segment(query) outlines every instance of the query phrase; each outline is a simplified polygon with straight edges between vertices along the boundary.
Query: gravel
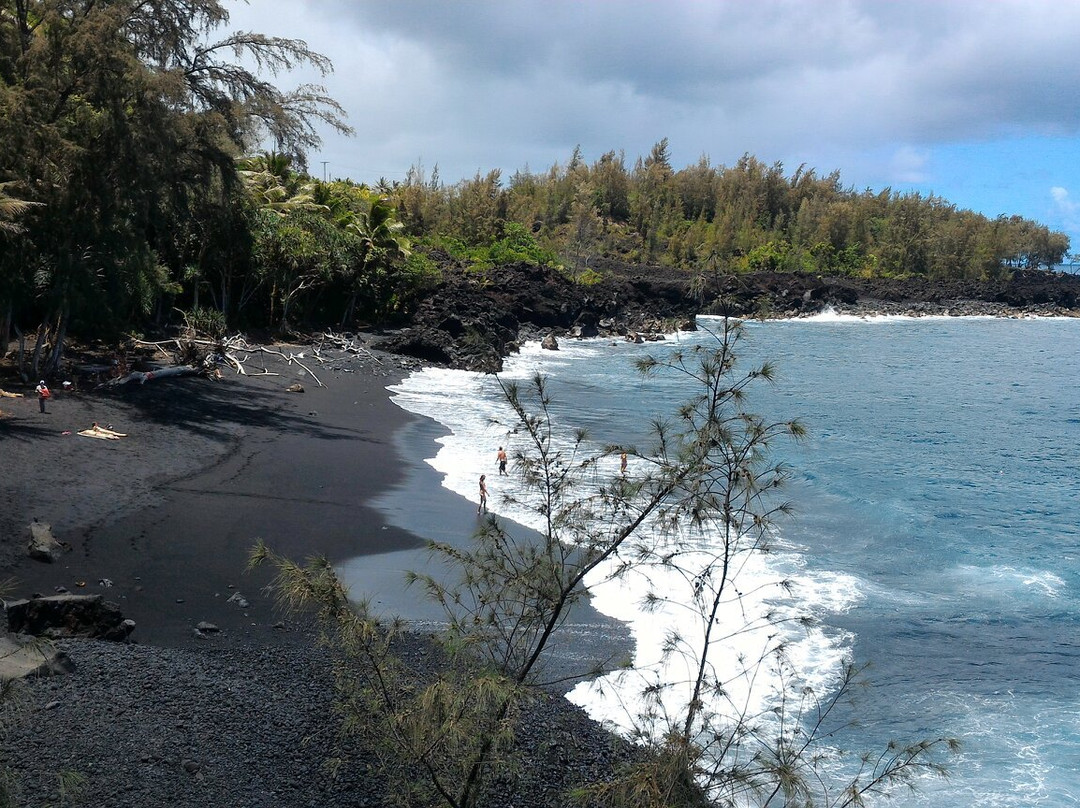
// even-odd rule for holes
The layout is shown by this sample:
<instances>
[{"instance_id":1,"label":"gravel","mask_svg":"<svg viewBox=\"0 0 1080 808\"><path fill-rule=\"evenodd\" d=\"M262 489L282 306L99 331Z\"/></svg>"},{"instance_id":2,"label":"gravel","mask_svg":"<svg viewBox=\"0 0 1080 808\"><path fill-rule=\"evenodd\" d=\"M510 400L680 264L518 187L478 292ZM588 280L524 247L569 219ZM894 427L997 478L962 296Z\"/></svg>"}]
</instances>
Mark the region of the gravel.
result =
<instances>
[{"instance_id":1,"label":"gravel","mask_svg":"<svg viewBox=\"0 0 1080 808\"><path fill-rule=\"evenodd\" d=\"M255 808L289 806L375 806L389 804L384 783L369 767L375 759L362 747L341 746L333 704L334 692L327 651L306 642L283 642L280 646L174 649L90 640L64 640L60 645L77 666L73 674L24 681L5 710L8 718L0 755L15 776L19 806L83 805L116 807L187 806L206 808ZM560 696L544 693L518 730L517 775L498 778L485 804L500 807L564 805L568 787L611 774L612 767L628 757L626 747ZM84 778L76 794L62 803L58 793L58 774L71 771ZM348 762L332 776L326 768L327 759L344 753ZM405 654L422 659L422 638L413 637Z\"/></svg>"}]
</instances>

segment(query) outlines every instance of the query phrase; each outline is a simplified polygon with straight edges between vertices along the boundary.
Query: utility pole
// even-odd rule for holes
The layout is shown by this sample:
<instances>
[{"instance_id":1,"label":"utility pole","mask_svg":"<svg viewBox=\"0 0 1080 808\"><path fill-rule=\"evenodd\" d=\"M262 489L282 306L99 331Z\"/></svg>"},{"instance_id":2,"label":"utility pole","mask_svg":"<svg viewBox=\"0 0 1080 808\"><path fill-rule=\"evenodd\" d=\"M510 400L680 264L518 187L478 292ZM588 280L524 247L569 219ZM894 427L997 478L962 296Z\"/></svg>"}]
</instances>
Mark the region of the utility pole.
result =
<instances>
[{"instance_id":1,"label":"utility pole","mask_svg":"<svg viewBox=\"0 0 1080 808\"><path fill-rule=\"evenodd\" d=\"M324 184L327 180L327 165L328 161L321 161L323 168L323 178Z\"/></svg>"}]
</instances>

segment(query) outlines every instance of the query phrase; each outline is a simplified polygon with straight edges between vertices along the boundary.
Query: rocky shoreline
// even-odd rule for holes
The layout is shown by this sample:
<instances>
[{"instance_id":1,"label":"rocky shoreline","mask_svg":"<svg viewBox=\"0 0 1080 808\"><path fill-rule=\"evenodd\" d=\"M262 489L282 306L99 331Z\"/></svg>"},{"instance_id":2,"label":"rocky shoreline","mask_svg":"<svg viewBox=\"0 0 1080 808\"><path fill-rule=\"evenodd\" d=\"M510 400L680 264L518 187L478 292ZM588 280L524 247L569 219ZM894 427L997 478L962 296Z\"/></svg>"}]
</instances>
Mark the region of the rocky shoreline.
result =
<instances>
[{"instance_id":1,"label":"rocky shoreline","mask_svg":"<svg viewBox=\"0 0 1080 808\"><path fill-rule=\"evenodd\" d=\"M773 273L692 277L685 272L663 267L641 267L600 260L595 263L604 280L589 286L577 286L555 269L520 264L498 267L480 276L462 269L446 268L443 280L423 297L404 328L388 336L385 349L436 364L485 372L498 372L505 356L515 350L522 339L547 336L637 338L685 327L697 314L727 314L738 317L783 318L812 316L828 310L859 316L887 315L1004 316L1080 316L1080 275L1021 269L995 282L933 282L923 279L866 279Z\"/></svg>"}]
</instances>

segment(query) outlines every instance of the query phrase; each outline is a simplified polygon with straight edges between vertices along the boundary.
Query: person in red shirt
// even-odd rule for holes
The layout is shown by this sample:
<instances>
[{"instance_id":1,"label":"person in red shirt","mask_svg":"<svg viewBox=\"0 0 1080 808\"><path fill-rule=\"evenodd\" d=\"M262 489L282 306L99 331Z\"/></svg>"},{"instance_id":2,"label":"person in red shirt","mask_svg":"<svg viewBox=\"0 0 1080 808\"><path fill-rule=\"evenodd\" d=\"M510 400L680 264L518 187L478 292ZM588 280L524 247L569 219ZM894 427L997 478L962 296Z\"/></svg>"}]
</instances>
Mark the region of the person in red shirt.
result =
<instances>
[{"instance_id":1,"label":"person in red shirt","mask_svg":"<svg viewBox=\"0 0 1080 808\"><path fill-rule=\"evenodd\" d=\"M40 413L46 413L46 401L51 397L51 393L46 384L45 380L41 380L35 389L38 396Z\"/></svg>"}]
</instances>

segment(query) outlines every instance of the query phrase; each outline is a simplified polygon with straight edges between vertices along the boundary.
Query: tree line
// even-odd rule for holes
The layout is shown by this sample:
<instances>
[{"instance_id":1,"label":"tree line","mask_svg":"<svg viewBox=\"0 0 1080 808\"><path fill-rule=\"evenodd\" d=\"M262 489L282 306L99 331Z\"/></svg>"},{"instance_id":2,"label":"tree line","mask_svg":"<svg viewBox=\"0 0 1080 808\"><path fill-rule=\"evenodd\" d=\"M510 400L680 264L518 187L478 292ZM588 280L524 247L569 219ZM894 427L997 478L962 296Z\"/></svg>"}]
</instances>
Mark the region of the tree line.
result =
<instances>
[{"instance_id":1,"label":"tree line","mask_svg":"<svg viewBox=\"0 0 1080 808\"><path fill-rule=\"evenodd\" d=\"M935 195L844 188L838 171L823 176L803 165L788 175L780 162L768 165L747 153L731 167L713 166L705 156L693 165L676 171L671 164L667 138L629 168L624 154L610 151L589 165L576 148L566 165L555 165L543 173L516 171L505 185L499 170L447 187L415 165L404 182L392 187L404 220L414 237L434 240L456 239L469 246L497 239L508 221L528 228L542 245L579 274L587 272L594 257L614 257L627 262L681 267L691 273L774 271L874 277L922 276L931 279L989 280L1017 268L1050 267L1061 262L1069 248L1068 236L1018 216L990 218L958 207Z\"/></svg>"},{"instance_id":2,"label":"tree line","mask_svg":"<svg viewBox=\"0 0 1080 808\"><path fill-rule=\"evenodd\" d=\"M545 172L517 171L505 183L499 170L450 184L414 165L404 182L321 181L307 174L307 153L319 145L318 126L350 133L343 109L318 85L283 91L265 78L302 65L327 73L332 65L303 42L241 31L214 38L229 16L218 0L0 0L0 347L5 353L13 336L33 345L32 374L49 373L59 365L67 334L111 338L184 318L208 330L334 325L348 327L406 316L416 291L434 281L448 260L474 270L509 260L552 265L584 284L598 279L597 257L682 268L691 276L760 271L986 280L1020 267L1048 267L1060 262L1070 246L1067 237L1020 216L988 218L934 196L843 188L837 171L824 176L802 166L790 175L747 154L731 167L712 166L707 158L678 171L672 167L666 138L631 166L613 150L589 165L578 150Z\"/></svg>"},{"instance_id":3,"label":"tree line","mask_svg":"<svg viewBox=\"0 0 1080 808\"><path fill-rule=\"evenodd\" d=\"M384 248L395 257L408 254L388 205L371 190L345 182L315 187L303 174L307 152L319 144L318 125L349 133L342 108L317 84L283 91L263 77L305 65L327 74L331 63L303 42L241 31L214 38L229 16L218 0L5 0L0 3L0 344L5 354L12 335L35 330L33 367L45 374L57 366L69 331L106 338L173 318L174 308L220 329L240 322L285 324L300 295L323 291L331 280L342 290L341 299L354 308L365 294L384 300L388 294L372 266ZM251 158L265 142L274 151Z\"/></svg>"}]
</instances>

